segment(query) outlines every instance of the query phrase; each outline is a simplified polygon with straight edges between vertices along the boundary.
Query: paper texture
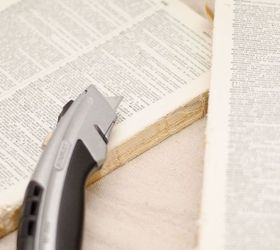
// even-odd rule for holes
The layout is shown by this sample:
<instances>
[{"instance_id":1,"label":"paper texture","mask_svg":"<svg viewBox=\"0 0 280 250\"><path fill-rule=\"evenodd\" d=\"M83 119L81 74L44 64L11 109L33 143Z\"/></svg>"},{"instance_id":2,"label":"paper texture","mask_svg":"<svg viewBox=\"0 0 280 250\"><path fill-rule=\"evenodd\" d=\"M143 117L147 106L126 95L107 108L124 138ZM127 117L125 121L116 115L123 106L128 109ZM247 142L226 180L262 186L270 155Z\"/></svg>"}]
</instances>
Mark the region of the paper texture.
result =
<instances>
[{"instance_id":1,"label":"paper texture","mask_svg":"<svg viewBox=\"0 0 280 250\"><path fill-rule=\"evenodd\" d=\"M21 203L24 190L41 152L40 146L47 133L55 127L55 122L63 104L77 95L90 84L95 84L100 91L107 95L120 95L125 98L119 110L119 119L109 147L113 148L123 143L145 128L207 90L210 65L210 26L205 20L177 1L138 1L134 0L124 1L80 1L76 0L44 1L23 0L0 12L1 33L0 38L0 109L0 217L13 208Z\"/></svg>"},{"instance_id":2,"label":"paper texture","mask_svg":"<svg viewBox=\"0 0 280 250\"><path fill-rule=\"evenodd\" d=\"M213 56L213 66L210 93L209 112L207 138L201 223L200 250L274 250L279 249L280 237L280 214L279 145L280 141L279 130L279 105L280 57L279 50L280 4L278 0L255 1L223 0L217 0L214 27Z\"/></svg>"}]
</instances>

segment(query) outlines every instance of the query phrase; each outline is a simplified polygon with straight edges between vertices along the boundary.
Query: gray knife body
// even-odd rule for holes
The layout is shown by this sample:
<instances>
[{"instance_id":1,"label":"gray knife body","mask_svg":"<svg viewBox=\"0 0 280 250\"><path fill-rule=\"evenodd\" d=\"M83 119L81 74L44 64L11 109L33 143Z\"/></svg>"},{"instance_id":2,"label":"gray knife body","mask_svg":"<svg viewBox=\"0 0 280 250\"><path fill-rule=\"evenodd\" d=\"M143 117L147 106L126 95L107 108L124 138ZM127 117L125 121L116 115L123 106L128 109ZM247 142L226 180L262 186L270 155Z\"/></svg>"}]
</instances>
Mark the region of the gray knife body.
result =
<instances>
[{"instance_id":1,"label":"gray knife body","mask_svg":"<svg viewBox=\"0 0 280 250\"><path fill-rule=\"evenodd\" d=\"M89 173L97 171L102 165L106 157L107 148L107 144L111 130L117 117L116 110L121 100L120 97L105 98L95 87L91 85L74 101L68 103L62 113L59 121L52 137L41 157L27 189L25 196L21 219L18 233L17 250L76 250L80 249L82 236L84 207L84 184Z\"/></svg>"}]
</instances>

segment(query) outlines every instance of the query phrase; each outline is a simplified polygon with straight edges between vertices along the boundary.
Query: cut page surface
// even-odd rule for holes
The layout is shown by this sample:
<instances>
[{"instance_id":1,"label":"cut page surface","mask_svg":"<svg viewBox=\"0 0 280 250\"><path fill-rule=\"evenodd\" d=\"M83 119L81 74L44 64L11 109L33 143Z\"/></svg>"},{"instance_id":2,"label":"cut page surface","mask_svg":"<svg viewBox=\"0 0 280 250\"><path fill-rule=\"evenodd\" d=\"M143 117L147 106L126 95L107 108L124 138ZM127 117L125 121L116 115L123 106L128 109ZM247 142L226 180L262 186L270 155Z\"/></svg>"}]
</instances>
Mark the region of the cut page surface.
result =
<instances>
[{"instance_id":1,"label":"cut page surface","mask_svg":"<svg viewBox=\"0 0 280 250\"><path fill-rule=\"evenodd\" d=\"M118 95L125 97L119 109L119 119L113 133L109 147L112 148L119 145L140 131L207 90L211 51L210 26L208 22L178 1L142 1L130 0L125 2L100 0L90 1L66 0L36 1L24 0L3 10L0 14L1 33L0 38L0 151L0 217L20 203L26 186L41 153L40 145L49 131L53 129L61 108L69 99L74 98L90 84L94 84L106 96Z\"/></svg>"},{"instance_id":2,"label":"cut page surface","mask_svg":"<svg viewBox=\"0 0 280 250\"><path fill-rule=\"evenodd\" d=\"M280 26L280 4L278 0L253 1L225 0L217 0L215 14L213 41L213 60L210 93L207 134L207 141L204 178L199 250L274 250L279 249L280 241L280 213L280 192L279 147L280 141L279 110L280 56L279 52Z\"/></svg>"}]
</instances>

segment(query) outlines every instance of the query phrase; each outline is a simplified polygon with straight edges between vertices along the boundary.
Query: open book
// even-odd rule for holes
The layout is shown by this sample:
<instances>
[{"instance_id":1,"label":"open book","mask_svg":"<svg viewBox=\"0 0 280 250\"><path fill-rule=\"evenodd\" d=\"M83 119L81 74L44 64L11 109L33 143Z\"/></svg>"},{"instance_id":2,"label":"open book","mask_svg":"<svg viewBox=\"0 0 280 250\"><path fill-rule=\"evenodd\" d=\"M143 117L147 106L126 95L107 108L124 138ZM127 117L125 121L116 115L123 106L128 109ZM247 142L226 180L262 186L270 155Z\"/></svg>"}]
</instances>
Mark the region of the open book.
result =
<instances>
[{"instance_id":1,"label":"open book","mask_svg":"<svg viewBox=\"0 0 280 250\"><path fill-rule=\"evenodd\" d=\"M1 28L0 39L0 204L0 237L16 228L20 207L26 186L41 153L41 145L44 138L55 126L58 113L66 102L77 95L90 84L94 84L106 96L119 95L124 97L119 112L118 122L113 132L109 146L108 159L100 172L88 180L91 183L198 119L205 115L207 104L207 96L211 51L211 28L207 21L178 1L138 0L121 1L117 0L96 0L92 1L66 0L23 0L10 6L11 2L1 0L0 21Z\"/></svg>"},{"instance_id":2,"label":"open book","mask_svg":"<svg viewBox=\"0 0 280 250\"><path fill-rule=\"evenodd\" d=\"M248 0L244 1L234 0L216 0L213 42L213 65L212 69L207 132L207 142L204 175L203 199L201 215L200 250L280 250L280 170L279 166L280 152L280 138L279 133L280 129L279 116L280 105L279 101L280 93L280 49L279 45L280 35L280 0L266 0L260 1Z\"/></svg>"}]
</instances>

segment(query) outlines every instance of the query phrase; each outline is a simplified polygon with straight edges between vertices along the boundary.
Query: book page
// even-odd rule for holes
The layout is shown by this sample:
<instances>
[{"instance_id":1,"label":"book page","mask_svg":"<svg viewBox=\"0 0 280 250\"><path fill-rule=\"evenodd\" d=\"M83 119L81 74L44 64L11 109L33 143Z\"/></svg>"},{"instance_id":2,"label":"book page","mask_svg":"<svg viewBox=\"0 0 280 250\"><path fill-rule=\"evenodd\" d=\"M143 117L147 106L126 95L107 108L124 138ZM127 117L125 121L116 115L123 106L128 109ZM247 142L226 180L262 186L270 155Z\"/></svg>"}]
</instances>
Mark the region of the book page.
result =
<instances>
[{"instance_id":1,"label":"book page","mask_svg":"<svg viewBox=\"0 0 280 250\"><path fill-rule=\"evenodd\" d=\"M210 27L207 21L178 1L131 0L127 1L101 0L90 1L68 0L35 0L24 0L3 10L0 14L1 33L0 38L0 188L0 210L2 214L21 202L26 186L41 153L41 145L45 136L53 129L62 106L70 99L75 97L90 84L94 84L106 96L119 95L124 97L118 113L118 123L114 129L109 148L114 148L159 119L207 90L210 65L211 48Z\"/></svg>"},{"instance_id":2,"label":"book page","mask_svg":"<svg viewBox=\"0 0 280 250\"><path fill-rule=\"evenodd\" d=\"M213 60L208 119L207 138L201 222L200 245L199 250L274 250L279 249L280 241L280 178L279 160L280 154L279 148L280 142L279 104L280 92L279 86L280 80L280 56L279 52L280 26L280 4L278 0L248 0L244 1L236 0L217 0L214 25Z\"/></svg>"}]
</instances>

